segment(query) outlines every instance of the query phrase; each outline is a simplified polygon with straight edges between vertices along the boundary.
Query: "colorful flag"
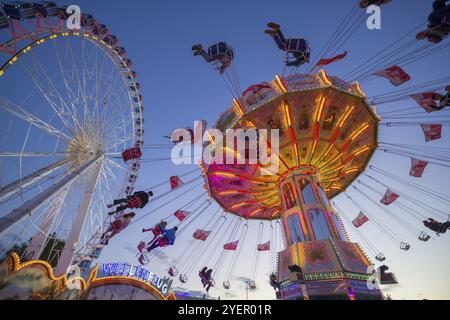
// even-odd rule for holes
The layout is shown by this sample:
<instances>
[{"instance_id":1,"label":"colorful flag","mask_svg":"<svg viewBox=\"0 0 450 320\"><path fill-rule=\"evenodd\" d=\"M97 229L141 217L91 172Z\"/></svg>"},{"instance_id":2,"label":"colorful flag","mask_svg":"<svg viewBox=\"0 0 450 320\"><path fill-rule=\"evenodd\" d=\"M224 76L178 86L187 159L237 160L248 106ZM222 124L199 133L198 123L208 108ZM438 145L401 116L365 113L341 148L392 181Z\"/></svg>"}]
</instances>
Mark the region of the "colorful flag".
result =
<instances>
[{"instance_id":1,"label":"colorful flag","mask_svg":"<svg viewBox=\"0 0 450 320\"><path fill-rule=\"evenodd\" d=\"M179 177L177 176L173 176L171 177L170 178L170 182L171 188L172 190L176 188L177 188L183 184L183 183Z\"/></svg>"},{"instance_id":2,"label":"colorful flag","mask_svg":"<svg viewBox=\"0 0 450 320\"><path fill-rule=\"evenodd\" d=\"M181 210L177 210L174 214L175 217L180 221L182 221L188 216L189 212Z\"/></svg>"},{"instance_id":3,"label":"colorful flag","mask_svg":"<svg viewBox=\"0 0 450 320\"><path fill-rule=\"evenodd\" d=\"M360 212L356 218L352 221L353 225L357 228L361 227L364 224L369 221L369 219L364 213Z\"/></svg>"},{"instance_id":4,"label":"colorful flag","mask_svg":"<svg viewBox=\"0 0 450 320\"><path fill-rule=\"evenodd\" d=\"M397 66L393 66L383 70L377 71L374 75L380 76L385 78L389 80L394 86L398 86L410 80L411 78L403 69Z\"/></svg>"},{"instance_id":5,"label":"colorful flag","mask_svg":"<svg viewBox=\"0 0 450 320\"><path fill-rule=\"evenodd\" d=\"M421 160L413 158L411 160L411 165L410 176L417 177L422 177L423 173L425 169L428 164L428 162Z\"/></svg>"},{"instance_id":6,"label":"colorful flag","mask_svg":"<svg viewBox=\"0 0 450 320\"><path fill-rule=\"evenodd\" d=\"M237 241L236 241L226 244L223 246L224 250L226 250L235 251L237 248L239 241L238 239Z\"/></svg>"},{"instance_id":7,"label":"colorful flag","mask_svg":"<svg viewBox=\"0 0 450 320\"><path fill-rule=\"evenodd\" d=\"M332 63L336 62L343 59L347 56L347 51L345 51L345 52L334 57L326 59L320 59L318 63L317 62L316 67L318 67L331 64Z\"/></svg>"},{"instance_id":8,"label":"colorful flag","mask_svg":"<svg viewBox=\"0 0 450 320\"><path fill-rule=\"evenodd\" d=\"M411 95L412 98L417 102L419 106L423 107L428 113L435 111L437 111L436 106L437 108L437 104L433 97L436 94L433 92L427 92L423 93L420 93Z\"/></svg>"},{"instance_id":9,"label":"colorful flag","mask_svg":"<svg viewBox=\"0 0 450 320\"><path fill-rule=\"evenodd\" d=\"M398 197L399 199L399 195L392 191L388 189L387 189L385 194L383 198L380 201L382 204L389 205L394 202Z\"/></svg>"},{"instance_id":10,"label":"colorful flag","mask_svg":"<svg viewBox=\"0 0 450 320\"><path fill-rule=\"evenodd\" d=\"M257 250L260 251L269 251L270 249L270 241L265 242L267 243L259 244L257 246Z\"/></svg>"},{"instance_id":11,"label":"colorful flag","mask_svg":"<svg viewBox=\"0 0 450 320\"><path fill-rule=\"evenodd\" d=\"M199 229L193 233L193 238L197 240L206 241L208 237L211 232L212 231L207 231Z\"/></svg>"},{"instance_id":12,"label":"colorful flag","mask_svg":"<svg viewBox=\"0 0 450 320\"><path fill-rule=\"evenodd\" d=\"M421 127L424 133L425 137L425 141L427 142L435 140L438 140L442 137L441 136L442 125L438 124L421 124Z\"/></svg>"}]
</instances>

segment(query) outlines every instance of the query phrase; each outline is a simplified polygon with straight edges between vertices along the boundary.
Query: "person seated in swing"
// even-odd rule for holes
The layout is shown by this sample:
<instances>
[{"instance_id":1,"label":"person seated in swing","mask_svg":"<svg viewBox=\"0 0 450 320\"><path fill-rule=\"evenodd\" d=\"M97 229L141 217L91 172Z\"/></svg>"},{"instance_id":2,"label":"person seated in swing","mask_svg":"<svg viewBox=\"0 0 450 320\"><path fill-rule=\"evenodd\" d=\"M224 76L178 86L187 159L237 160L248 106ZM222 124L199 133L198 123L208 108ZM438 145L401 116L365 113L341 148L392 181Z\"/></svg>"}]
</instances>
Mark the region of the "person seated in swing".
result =
<instances>
[{"instance_id":1,"label":"person seated in swing","mask_svg":"<svg viewBox=\"0 0 450 320\"><path fill-rule=\"evenodd\" d=\"M280 50L284 51L288 54L293 54L294 60L290 61L287 58L286 66L295 66L297 67L305 63L309 63L310 59L310 49L308 43L305 39L299 38L292 38L286 39L283 34L278 24L271 22L266 25L270 28L266 30L265 29L265 33L271 36Z\"/></svg>"},{"instance_id":2,"label":"person seated in swing","mask_svg":"<svg viewBox=\"0 0 450 320\"><path fill-rule=\"evenodd\" d=\"M429 220L424 220L423 223L426 227L433 231L439 236L440 234L444 234L450 227L450 220L447 221L443 223L437 221L432 218L427 219Z\"/></svg>"},{"instance_id":3,"label":"person seated in swing","mask_svg":"<svg viewBox=\"0 0 450 320\"><path fill-rule=\"evenodd\" d=\"M270 285L275 289L273 290L280 290L280 284L277 280L277 276L275 272L271 273L269 277L269 281Z\"/></svg>"},{"instance_id":4,"label":"person seated in swing","mask_svg":"<svg viewBox=\"0 0 450 320\"><path fill-rule=\"evenodd\" d=\"M206 266L199 271L199 276L201 280L203 287L206 288L207 293L212 285L213 287L212 280L212 274L213 270L211 269L208 270L208 266L207 268Z\"/></svg>"},{"instance_id":5,"label":"person seated in swing","mask_svg":"<svg viewBox=\"0 0 450 320\"><path fill-rule=\"evenodd\" d=\"M150 252L154 249L158 248L163 247L174 245L176 237L176 232L179 228L175 227L171 229L164 229L162 234L158 237L151 243L147 249L148 252Z\"/></svg>"},{"instance_id":6,"label":"person seated in swing","mask_svg":"<svg viewBox=\"0 0 450 320\"><path fill-rule=\"evenodd\" d=\"M447 86L445 90L446 90L446 94L435 93L432 98L433 100L437 101L438 105L433 107L433 109L437 110L441 110L445 108L450 106L450 86Z\"/></svg>"},{"instance_id":7,"label":"person seated in swing","mask_svg":"<svg viewBox=\"0 0 450 320\"><path fill-rule=\"evenodd\" d=\"M219 64L218 69L222 76L226 70L230 67L234 58L234 53L233 49L224 42L220 42L213 45L208 48L208 53L204 50L201 44L197 44L191 47L194 52L194 56L202 56L207 63L213 62L217 62Z\"/></svg>"},{"instance_id":8,"label":"person seated in swing","mask_svg":"<svg viewBox=\"0 0 450 320\"><path fill-rule=\"evenodd\" d=\"M108 245L109 240L117 234L125 229L130 224L135 215L134 211L119 217L111 223L110 224L108 228L103 234L101 238L101 244L106 245Z\"/></svg>"},{"instance_id":9,"label":"person seated in swing","mask_svg":"<svg viewBox=\"0 0 450 320\"><path fill-rule=\"evenodd\" d=\"M206 290L206 292L209 292L210 288L213 286L212 279L212 269L210 269L206 271L205 276L205 282L204 286Z\"/></svg>"},{"instance_id":10,"label":"person seated in swing","mask_svg":"<svg viewBox=\"0 0 450 320\"><path fill-rule=\"evenodd\" d=\"M145 207L149 201L149 200L153 195L152 191L147 192L143 191L136 191L133 195L129 195L125 198L118 199L114 200L112 204L108 204L107 207L110 208L117 206L114 210L108 213L110 215L126 210L128 208L133 209L141 209Z\"/></svg>"},{"instance_id":11,"label":"person seated in swing","mask_svg":"<svg viewBox=\"0 0 450 320\"><path fill-rule=\"evenodd\" d=\"M392 1L393 0L361 0L360 3L360 8L366 8L372 5L376 5L379 6L385 4L386 4Z\"/></svg>"},{"instance_id":12,"label":"person seated in swing","mask_svg":"<svg viewBox=\"0 0 450 320\"><path fill-rule=\"evenodd\" d=\"M163 220L160 221L160 222L153 227L148 229L144 228L142 230L143 233L148 232L152 232L153 234L153 238L149 243L149 244L153 242L156 238L162 234L163 234L166 229L167 225L167 222Z\"/></svg>"},{"instance_id":13,"label":"person seated in swing","mask_svg":"<svg viewBox=\"0 0 450 320\"><path fill-rule=\"evenodd\" d=\"M450 30L450 4L446 3L450 0L435 0L433 4L433 9L432 13L428 16L428 29L417 34L416 39L421 40L427 38L429 42L434 43L439 43L449 34Z\"/></svg>"},{"instance_id":14,"label":"person seated in swing","mask_svg":"<svg viewBox=\"0 0 450 320\"><path fill-rule=\"evenodd\" d=\"M169 246L174 245L176 237L176 232L179 228L175 226L174 228L170 229L164 229L162 234L157 237L156 239L149 243L147 247L145 247L145 243L141 242L138 248L141 253L138 259L141 264L144 264L144 259L146 259L146 255L142 252L145 250L149 253L153 250L157 248L161 248Z\"/></svg>"}]
</instances>

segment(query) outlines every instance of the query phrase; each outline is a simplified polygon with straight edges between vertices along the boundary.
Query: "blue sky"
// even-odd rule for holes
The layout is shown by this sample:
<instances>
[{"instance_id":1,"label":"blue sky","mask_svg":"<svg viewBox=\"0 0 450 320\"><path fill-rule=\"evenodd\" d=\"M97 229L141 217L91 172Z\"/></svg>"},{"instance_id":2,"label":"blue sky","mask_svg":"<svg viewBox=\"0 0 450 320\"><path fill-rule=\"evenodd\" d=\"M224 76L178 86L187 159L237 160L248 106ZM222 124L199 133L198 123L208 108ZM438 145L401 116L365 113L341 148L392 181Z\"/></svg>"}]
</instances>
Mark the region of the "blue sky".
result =
<instances>
[{"instance_id":1,"label":"blue sky","mask_svg":"<svg viewBox=\"0 0 450 320\"><path fill-rule=\"evenodd\" d=\"M108 25L113 34L117 35L133 61L144 99L145 113L146 144L169 143L161 136L170 134L173 129L193 125L193 120L206 119L211 126L220 113L230 106L232 98L219 75L200 59L192 56L191 45L201 42L205 47L218 41L227 41L236 51L235 67L243 87L272 79L283 70L283 56L268 36L263 33L267 22L275 21L281 24L286 35L303 37L309 40L313 57L317 54L354 4L355 0L249 1L95 1L60 1L66 4L78 3L83 12L92 13L97 20ZM387 263L396 274L401 285L386 289L397 299L437 298L450 300L450 263L448 234L427 243L420 243L395 225L391 227L411 243L413 248L410 252L403 252L370 224L361 231L388 256ZM341 49L349 51L346 59L327 68L328 74L337 76L345 74L425 20L431 8L432 0L396 0L382 9L382 29L370 31L362 25ZM101 261L109 262L120 261L136 263L134 248L142 237L141 228L150 226L176 209L189 198L202 192L200 187L192 193L182 195L161 210L156 211L112 240L101 257ZM406 70L414 78L406 86L413 85L449 76L449 48L407 66ZM250 221L247 241L237 265L231 298L245 298L244 283L238 278L249 276L258 224ZM172 175L181 174L193 169L185 166L178 167L168 162L145 163L141 169L137 187L144 189L167 179ZM380 129L380 141L424 145L423 137L419 127ZM168 264L193 245L187 235L179 238L175 246L161 252L160 259L153 260L148 267L162 275L166 272ZM408 179L409 159L377 152L372 159L372 164ZM431 165L419 183L448 195L449 170ZM274 292L266 283L271 264L268 254L261 256L257 282L260 289L250 293L250 298L273 299ZM370 96L395 90L385 79L376 79L363 84L362 89ZM335 200L351 219L359 211L341 196ZM414 102L408 100L378 107L379 112L414 106ZM444 126L443 139L429 144L438 147L449 147L448 128ZM195 270L186 288L190 290L201 290ZM145 158L157 157L170 152L146 149ZM213 289L210 294L227 298L222 290ZM152 204L141 212L147 212L161 204L164 200ZM374 207L371 214L383 217L384 213ZM411 195L428 203L433 203L419 194ZM359 242L351 228L347 228L352 239ZM269 240L268 224L262 240ZM367 201L360 199L362 206L371 207ZM197 228L206 223L198 220ZM208 221L209 214L201 219ZM439 207L448 212L449 207ZM166 190L162 188L157 191L161 193Z\"/></svg>"}]
</instances>

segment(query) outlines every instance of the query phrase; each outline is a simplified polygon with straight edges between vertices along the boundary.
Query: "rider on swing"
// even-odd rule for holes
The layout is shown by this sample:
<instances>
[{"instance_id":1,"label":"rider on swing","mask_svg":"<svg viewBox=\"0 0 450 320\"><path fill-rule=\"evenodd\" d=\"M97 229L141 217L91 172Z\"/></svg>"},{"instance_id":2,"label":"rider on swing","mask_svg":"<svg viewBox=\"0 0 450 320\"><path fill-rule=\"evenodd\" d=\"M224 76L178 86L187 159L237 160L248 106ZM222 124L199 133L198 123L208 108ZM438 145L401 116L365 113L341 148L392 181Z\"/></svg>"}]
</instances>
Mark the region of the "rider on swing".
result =
<instances>
[{"instance_id":1,"label":"rider on swing","mask_svg":"<svg viewBox=\"0 0 450 320\"><path fill-rule=\"evenodd\" d=\"M234 53L233 49L224 42L220 42L213 45L208 48L208 53L204 50L201 44L198 44L191 47L194 52L194 56L202 56L207 63L212 62L218 62L218 70L222 76L226 70L230 67L234 58Z\"/></svg>"},{"instance_id":2,"label":"rider on swing","mask_svg":"<svg viewBox=\"0 0 450 320\"><path fill-rule=\"evenodd\" d=\"M435 0L433 4L433 9L432 13L428 16L428 29L417 34L416 39L421 40L427 38L428 41L432 43L438 43L442 41L446 37L450 31L450 4L445 4L450 0Z\"/></svg>"},{"instance_id":3,"label":"rider on swing","mask_svg":"<svg viewBox=\"0 0 450 320\"><path fill-rule=\"evenodd\" d=\"M175 226L174 228L170 229L165 229L160 223L159 227L161 228L162 233L153 240L146 249L149 254L153 249L165 247L169 246L174 245L174 244L176 237L176 231L179 229ZM143 264L145 257L142 253L138 259L141 264Z\"/></svg>"},{"instance_id":4,"label":"rider on swing","mask_svg":"<svg viewBox=\"0 0 450 320\"><path fill-rule=\"evenodd\" d=\"M437 221L431 218L427 219L429 220L424 220L423 223L425 226L435 232L438 237L440 234L444 234L450 227L450 219L447 221L443 223Z\"/></svg>"},{"instance_id":5,"label":"rider on swing","mask_svg":"<svg viewBox=\"0 0 450 320\"><path fill-rule=\"evenodd\" d=\"M200 270L199 275L201 279L203 287L206 288L206 291L209 292L210 287L213 286L212 279L212 269L207 270L209 269L206 267L204 267L204 268Z\"/></svg>"},{"instance_id":6,"label":"rider on swing","mask_svg":"<svg viewBox=\"0 0 450 320\"><path fill-rule=\"evenodd\" d=\"M285 38L278 24L271 22L266 25L270 28L266 30L265 29L265 33L271 36L274 40L280 50L284 51L288 54L291 53L295 59L291 61L286 60L286 66L293 66L297 67L305 63L309 63L310 59L310 49L306 40L301 38L293 38L285 39Z\"/></svg>"},{"instance_id":7,"label":"rider on swing","mask_svg":"<svg viewBox=\"0 0 450 320\"><path fill-rule=\"evenodd\" d=\"M143 228L142 231L143 233L148 232L152 232L153 234L153 239L147 244L151 244L158 236L162 234L167 226L167 222L163 220L162 219L159 223L152 228L147 229Z\"/></svg>"},{"instance_id":8,"label":"rider on swing","mask_svg":"<svg viewBox=\"0 0 450 320\"><path fill-rule=\"evenodd\" d=\"M124 230L130 224L135 215L134 211L119 217L111 223L110 224L108 228L103 234L101 238L101 244L106 245L108 244L109 240L117 234Z\"/></svg>"},{"instance_id":9,"label":"rider on swing","mask_svg":"<svg viewBox=\"0 0 450 320\"><path fill-rule=\"evenodd\" d=\"M129 195L125 198L118 199L114 200L112 204L107 205L108 208L112 208L113 206L119 206L107 214L111 215L125 210L128 208L143 209L153 195L152 191L147 192L143 191L136 191L133 195Z\"/></svg>"}]
</instances>

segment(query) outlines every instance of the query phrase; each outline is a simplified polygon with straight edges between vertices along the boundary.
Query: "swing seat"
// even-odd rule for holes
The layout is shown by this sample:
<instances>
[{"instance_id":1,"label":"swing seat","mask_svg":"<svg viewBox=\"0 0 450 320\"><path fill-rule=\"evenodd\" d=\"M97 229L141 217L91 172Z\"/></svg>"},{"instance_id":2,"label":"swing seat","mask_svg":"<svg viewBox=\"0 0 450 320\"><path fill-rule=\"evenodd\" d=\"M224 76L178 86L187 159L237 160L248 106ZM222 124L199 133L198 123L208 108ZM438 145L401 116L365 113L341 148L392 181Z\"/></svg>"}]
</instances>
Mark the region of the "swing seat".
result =
<instances>
[{"instance_id":1,"label":"swing seat","mask_svg":"<svg viewBox=\"0 0 450 320\"><path fill-rule=\"evenodd\" d=\"M425 232L421 232L418 238L420 240L425 242L429 240L430 238L430 236Z\"/></svg>"},{"instance_id":2,"label":"swing seat","mask_svg":"<svg viewBox=\"0 0 450 320\"><path fill-rule=\"evenodd\" d=\"M252 281L249 282L249 288L253 290L256 289L256 282L252 280Z\"/></svg>"},{"instance_id":3,"label":"swing seat","mask_svg":"<svg viewBox=\"0 0 450 320\"><path fill-rule=\"evenodd\" d=\"M306 54L310 49L307 40L299 38L289 38L291 39L287 39L285 50L290 53Z\"/></svg>"},{"instance_id":4,"label":"swing seat","mask_svg":"<svg viewBox=\"0 0 450 320\"><path fill-rule=\"evenodd\" d=\"M220 42L218 43L213 45L208 48L208 56L210 61L222 60L226 57L230 58L232 61L234 58L234 50L224 42Z\"/></svg>"},{"instance_id":5,"label":"swing seat","mask_svg":"<svg viewBox=\"0 0 450 320\"><path fill-rule=\"evenodd\" d=\"M386 260L386 258L383 253L379 253L375 258L377 261L382 262Z\"/></svg>"},{"instance_id":6,"label":"swing seat","mask_svg":"<svg viewBox=\"0 0 450 320\"><path fill-rule=\"evenodd\" d=\"M145 266L146 265L150 262L150 260L146 254L145 253L141 253L138 259L140 263L140 264Z\"/></svg>"},{"instance_id":7,"label":"swing seat","mask_svg":"<svg viewBox=\"0 0 450 320\"><path fill-rule=\"evenodd\" d=\"M146 246L146 243L142 241L138 244L137 248L140 253L142 253Z\"/></svg>"},{"instance_id":8,"label":"swing seat","mask_svg":"<svg viewBox=\"0 0 450 320\"><path fill-rule=\"evenodd\" d=\"M224 281L223 284L224 289L229 290L231 287L231 285L229 281Z\"/></svg>"},{"instance_id":9,"label":"swing seat","mask_svg":"<svg viewBox=\"0 0 450 320\"><path fill-rule=\"evenodd\" d=\"M409 243L401 242L400 247L400 249L406 251L410 250L410 245Z\"/></svg>"},{"instance_id":10,"label":"swing seat","mask_svg":"<svg viewBox=\"0 0 450 320\"><path fill-rule=\"evenodd\" d=\"M170 267L168 271L168 274L172 277L174 277L178 275L178 272L176 268L174 267Z\"/></svg>"},{"instance_id":11,"label":"swing seat","mask_svg":"<svg viewBox=\"0 0 450 320\"><path fill-rule=\"evenodd\" d=\"M185 274L180 274L179 279L180 282L184 284L187 283L188 279L187 275Z\"/></svg>"}]
</instances>

